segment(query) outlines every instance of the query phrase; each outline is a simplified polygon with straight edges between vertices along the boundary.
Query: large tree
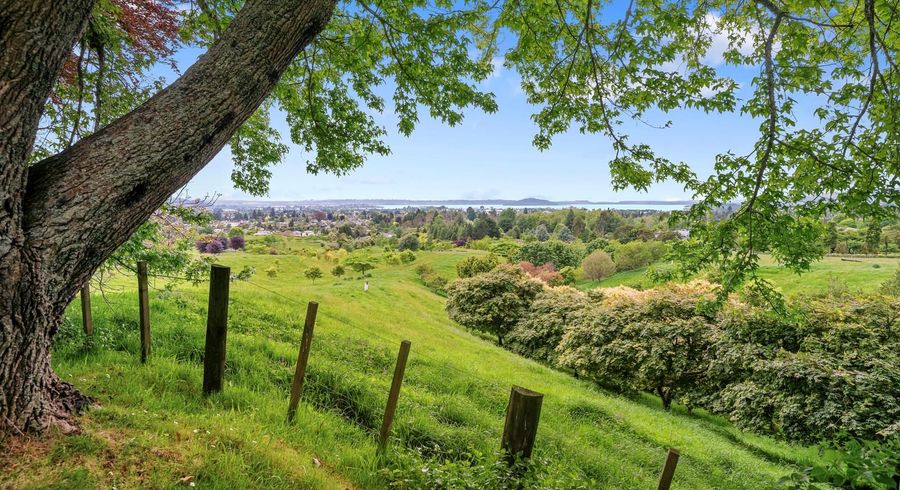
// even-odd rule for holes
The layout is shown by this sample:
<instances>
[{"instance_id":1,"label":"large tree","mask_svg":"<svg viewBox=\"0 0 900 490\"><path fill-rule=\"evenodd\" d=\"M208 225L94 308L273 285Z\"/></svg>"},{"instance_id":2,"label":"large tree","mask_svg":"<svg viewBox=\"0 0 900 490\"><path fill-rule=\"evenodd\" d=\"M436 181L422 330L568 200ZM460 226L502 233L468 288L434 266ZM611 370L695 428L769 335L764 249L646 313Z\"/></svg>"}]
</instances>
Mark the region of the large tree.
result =
<instances>
[{"instance_id":1,"label":"large tree","mask_svg":"<svg viewBox=\"0 0 900 490\"><path fill-rule=\"evenodd\" d=\"M481 84L500 64L519 73L526 98L536 106L536 147L547 148L555 135L573 128L609 137L616 154L610 163L615 186L647 189L654 180L675 179L701 202L683 217L695 226L682 252L685 273L711 262L721 263L726 288L754 272L757 253L766 252L799 271L821 254L819 216L835 211L875 220L898 203L898 60L897 5L893 0L796 0L632 2L499 0L201 0L182 4L173 0L0 0L0 431L40 431L55 423L65 425L86 399L51 371L49 353L54 333L74 292L175 192L228 143L234 158L236 187L264 195L270 166L283 158L286 150L269 121L271 114L286 114L291 140L308 154L307 170L343 173L361 165L367 155L389 153L376 113L392 109L400 134L411 135L421 111L450 125L460 123L467 108L496 111L495 99ZM760 121L759 140L750 155L720 154L712 174L706 177L627 136L633 120L666 126L666 112L684 109L741 113ZM170 54L171 11L177 12L177 39L206 53L168 87L136 77ZM748 90L709 61L713 57L758 73ZM742 203L735 214L714 220L716 211L734 200ZM87 111L95 111L98 131L88 134Z\"/></svg>"}]
</instances>

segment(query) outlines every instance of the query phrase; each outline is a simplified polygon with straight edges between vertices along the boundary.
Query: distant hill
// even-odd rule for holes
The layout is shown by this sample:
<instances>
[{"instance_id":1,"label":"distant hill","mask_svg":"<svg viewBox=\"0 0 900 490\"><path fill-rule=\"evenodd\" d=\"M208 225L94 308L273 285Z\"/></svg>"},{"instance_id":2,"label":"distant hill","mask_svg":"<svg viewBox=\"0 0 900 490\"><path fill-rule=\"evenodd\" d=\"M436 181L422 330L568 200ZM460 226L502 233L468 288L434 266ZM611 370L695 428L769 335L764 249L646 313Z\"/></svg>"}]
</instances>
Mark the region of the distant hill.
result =
<instances>
[{"instance_id":1,"label":"distant hill","mask_svg":"<svg viewBox=\"0 0 900 490\"><path fill-rule=\"evenodd\" d=\"M678 201L642 200L614 201L593 201L585 200L557 201L535 198L526 198L517 200L495 199L473 200L462 199L452 200L420 200L398 199L343 199L282 201L266 200L218 200L213 207L236 207L240 208L279 207L394 207L420 206L425 207L458 206L487 207L498 206L521 207L538 207L624 205L691 205L694 201L686 200Z\"/></svg>"}]
</instances>

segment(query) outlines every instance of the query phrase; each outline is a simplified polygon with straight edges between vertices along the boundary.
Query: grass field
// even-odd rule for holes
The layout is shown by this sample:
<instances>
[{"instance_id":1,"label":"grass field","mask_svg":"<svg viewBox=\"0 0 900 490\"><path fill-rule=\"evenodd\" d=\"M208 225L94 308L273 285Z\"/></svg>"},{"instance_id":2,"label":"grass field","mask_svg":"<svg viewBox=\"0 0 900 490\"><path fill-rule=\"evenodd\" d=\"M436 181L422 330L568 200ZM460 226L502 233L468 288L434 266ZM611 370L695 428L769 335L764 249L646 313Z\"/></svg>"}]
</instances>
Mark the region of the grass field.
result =
<instances>
[{"instance_id":1,"label":"grass field","mask_svg":"<svg viewBox=\"0 0 900 490\"><path fill-rule=\"evenodd\" d=\"M132 276L114 279L104 301L97 292L94 297L95 336L88 340L81 334L80 307L75 301L59 334L53 360L57 373L97 400L99 405L82 416L83 434L15 440L0 458L0 488L166 488L192 484L202 488L385 488L427 468L437 475L437 460L457 461L439 470L467 474L458 467L495 463L510 385L518 384L545 394L534 461L564 489L582 482L586 488L654 488L668 446L682 451L674 489L759 489L776 487L779 478L817 457L816 451L737 431L727 421L701 413L688 416L680 406L666 414L655 397L628 398L602 391L595 386L503 350L447 320L443 299L420 285L413 268L427 262L447 278L455 277L455 264L471 251L420 252L414 264L378 266L365 293L360 278L307 280L302 272L313 264L330 271L333 264L304 255L222 254L217 260L235 270L250 264L259 271L250 281L231 284L226 385L222 393L204 399L201 389L207 286L181 283L167 289L165 280L151 281L153 353L147 366L139 363L136 288ZM303 401L294 424L286 424L285 411L307 300L320 304ZM400 340L411 339L412 348L394 428L395 437L386 456L376 455L376 437ZM830 273L856 274L855 265L835 263L813 272L823 279ZM811 284L804 280L782 283L785 290L800 291ZM894 265L883 261L877 275L891 275ZM277 277L263 273L278 261ZM311 242L293 241L293 253Z\"/></svg>"},{"instance_id":2,"label":"grass field","mask_svg":"<svg viewBox=\"0 0 900 490\"><path fill-rule=\"evenodd\" d=\"M873 292L878 289L883 282L894 276L900 264L900 258L853 258L849 260L840 257L828 256L813 264L810 271L800 274L796 274L779 265L769 256L762 256L758 275L770 281L785 295L789 297L799 294L819 292L843 284L851 291ZM578 289L584 290L600 287L626 286L644 288L653 287L653 282L645 275L646 267L636 270L617 273L600 281L593 281L582 278L575 284Z\"/></svg>"}]
</instances>

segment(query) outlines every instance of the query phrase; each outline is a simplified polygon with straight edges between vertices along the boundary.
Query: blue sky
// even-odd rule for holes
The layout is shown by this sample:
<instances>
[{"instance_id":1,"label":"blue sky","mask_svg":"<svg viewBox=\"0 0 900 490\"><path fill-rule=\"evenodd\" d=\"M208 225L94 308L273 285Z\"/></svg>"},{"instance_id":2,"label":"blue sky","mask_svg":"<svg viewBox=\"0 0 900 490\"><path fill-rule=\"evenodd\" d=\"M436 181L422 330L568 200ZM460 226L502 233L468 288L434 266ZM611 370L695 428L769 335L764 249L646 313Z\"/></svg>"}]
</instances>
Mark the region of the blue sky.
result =
<instances>
[{"instance_id":1,"label":"blue sky","mask_svg":"<svg viewBox=\"0 0 900 490\"><path fill-rule=\"evenodd\" d=\"M541 152L530 144L536 129L530 118L535 108L527 104L516 73L500 68L484 87L496 95L499 111L492 115L472 110L458 127L449 127L420 114L421 122L410 138L396 133L394 119L388 110L377 119L389 129L388 143L393 151L389 156L370 156L363 167L341 177L326 174L310 175L304 170L307 157L301 149L292 145L284 162L273 168L269 195L262 199L280 200L370 198L415 199L512 199L535 197L556 200L586 199L596 201L643 199L670 200L691 198L679 184L660 183L646 193L629 190L614 192L610 182L608 163L613 154L610 142L600 135L583 135L574 130L556 138L550 150ZM660 130L636 123L631 127L633 140L651 144L664 156L689 163L701 175L709 174L716 154L730 150L747 154L758 135L758 121L737 114L713 115L689 110L657 118L653 122L674 121L671 128ZM191 195L220 194L222 199L258 199L235 189L231 182L231 157L227 147L187 185ZM742 86L741 95L747 96L754 71L720 67L736 78ZM185 48L175 56L181 69L186 69L199 53ZM280 115L273 114L273 123L282 134L283 142L290 144L286 125ZM710 63L720 62L712 56Z\"/></svg>"}]
</instances>

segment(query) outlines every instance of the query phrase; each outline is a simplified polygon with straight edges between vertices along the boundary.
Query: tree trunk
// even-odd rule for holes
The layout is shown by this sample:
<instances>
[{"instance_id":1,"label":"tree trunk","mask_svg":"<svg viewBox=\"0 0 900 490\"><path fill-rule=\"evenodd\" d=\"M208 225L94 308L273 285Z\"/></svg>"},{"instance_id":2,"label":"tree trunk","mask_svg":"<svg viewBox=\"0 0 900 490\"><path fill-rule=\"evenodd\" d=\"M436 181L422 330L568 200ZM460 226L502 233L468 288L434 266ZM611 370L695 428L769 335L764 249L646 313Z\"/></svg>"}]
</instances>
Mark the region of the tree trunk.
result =
<instances>
[{"instance_id":1,"label":"tree trunk","mask_svg":"<svg viewBox=\"0 0 900 490\"><path fill-rule=\"evenodd\" d=\"M63 312L47 300L45 295L33 294L35 286L40 287L32 280L22 280L18 286L19 290L14 292L18 298L12 306L12 314L4 319L4 326L0 342L0 390L3 396L0 400L0 426L5 426L8 432L42 432L51 426L56 426L64 432L70 432L76 429L72 416L90 403L90 399L80 393L71 385L59 379L50 364L50 349ZM26 277L36 278L30 269ZM11 288L4 287L4 292L8 293Z\"/></svg>"},{"instance_id":2,"label":"tree trunk","mask_svg":"<svg viewBox=\"0 0 900 490\"><path fill-rule=\"evenodd\" d=\"M218 41L181 78L130 113L59 154L28 168L27 161L44 103L66 57L78 39L89 15L93 0L0 0L0 433L40 432L52 425L72 429L71 415L89 401L55 375L50 366L50 347L67 304L92 274L165 200L205 166L263 101L294 58L325 26L332 14L336 0L248 0Z\"/></svg>"}]
</instances>

